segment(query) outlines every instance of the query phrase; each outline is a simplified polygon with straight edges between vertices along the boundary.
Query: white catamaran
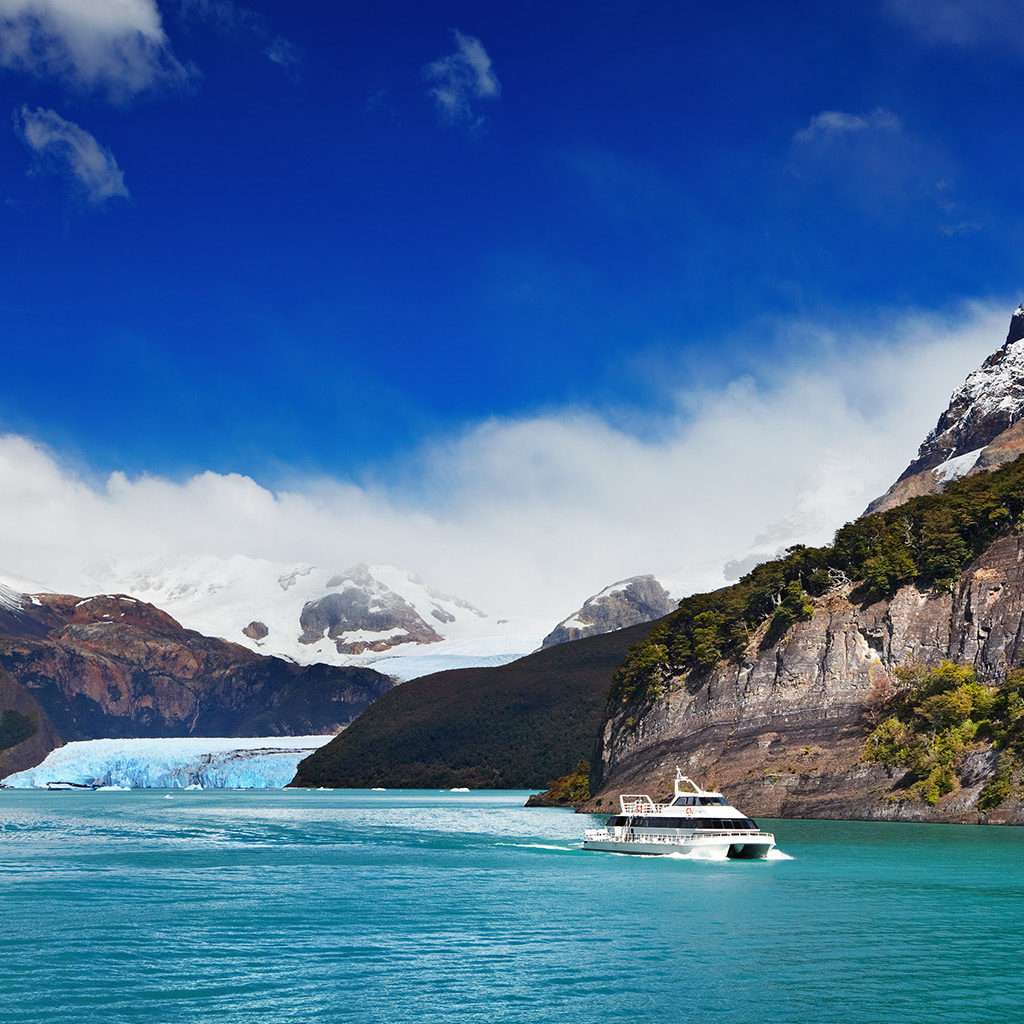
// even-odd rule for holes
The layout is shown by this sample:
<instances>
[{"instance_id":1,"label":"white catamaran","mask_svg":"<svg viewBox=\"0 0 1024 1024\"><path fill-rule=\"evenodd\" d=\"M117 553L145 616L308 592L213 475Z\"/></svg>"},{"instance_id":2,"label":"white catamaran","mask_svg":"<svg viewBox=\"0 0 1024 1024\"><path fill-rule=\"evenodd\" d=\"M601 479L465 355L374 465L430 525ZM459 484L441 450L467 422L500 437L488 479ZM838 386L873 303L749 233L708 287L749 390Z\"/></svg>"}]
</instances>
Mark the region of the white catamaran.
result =
<instances>
[{"instance_id":1,"label":"white catamaran","mask_svg":"<svg viewBox=\"0 0 1024 1024\"><path fill-rule=\"evenodd\" d=\"M669 854L697 855L711 859L764 859L775 845L774 835L761 830L755 822L730 805L720 793L705 791L677 768L672 802L668 804L656 804L646 795L620 795L621 814L610 817L604 828L584 831L584 849L623 853L659 855Z\"/></svg>"}]
</instances>

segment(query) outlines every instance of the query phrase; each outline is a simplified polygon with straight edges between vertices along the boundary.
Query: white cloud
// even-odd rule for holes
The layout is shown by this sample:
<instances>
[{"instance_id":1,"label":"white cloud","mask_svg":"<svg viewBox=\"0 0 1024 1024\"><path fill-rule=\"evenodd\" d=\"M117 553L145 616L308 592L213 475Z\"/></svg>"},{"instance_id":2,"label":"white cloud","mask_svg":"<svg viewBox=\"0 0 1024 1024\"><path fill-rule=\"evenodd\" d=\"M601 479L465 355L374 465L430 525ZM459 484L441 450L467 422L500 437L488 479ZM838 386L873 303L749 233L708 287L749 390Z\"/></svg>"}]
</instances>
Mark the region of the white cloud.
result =
<instances>
[{"instance_id":1,"label":"white cloud","mask_svg":"<svg viewBox=\"0 0 1024 1024\"><path fill-rule=\"evenodd\" d=\"M451 30L457 46L455 52L424 67L424 77L431 83L429 91L434 99L441 117L448 123L479 124L481 119L476 112L476 101L497 98L501 92L500 84L493 70L490 57L479 39L464 35L457 30Z\"/></svg>"},{"instance_id":2,"label":"white cloud","mask_svg":"<svg viewBox=\"0 0 1024 1024\"><path fill-rule=\"evenodd\" d=\"M0 0L0 65L40 75L62 77L87 88L105 88L114 99L121 99L162 82L182 82L190 73L174 58L155 0Z\"/></svg>"},{"instance_id":3,"label":"white cloud","mask_svg":"<svg viewBox=\"0 0 1024 1024\"><path fill-rule=\"evenodd\" d=\"M807 126L794 134L794 141L804 142L834 138L872 130L888 132L899 132L902 127L901 119L895 114L883 108L878 108L867 114L855 114L839 111L827 110L814 115Z\"/></svg>"},{"instance_id":4,"label":"white cloud","mask_svg":"<svg viewBox=\"0 0 1024 1024\"><path fill-rule=\"evenodd\" d=\"M798 541L821 542L886 488L908 463L962 377L1003 341L1009 305L969 308L952 322L914 315L891 319L878 330L792 328L793 359L714 391L684 391L654 441L639 438L593 415L570 410L538 417L490 420L426 446L402 474L392 469L389 484L375 488L332 479L307 480L273 492L247 476L204 473L182 482L114 473L101 485L91 485L38 445L21 436L0 437L0 568L70 591L93 592L98 584L82 568L108 555L130 560L179 555L246 555L284 562L308 561L328 569L362 561L396 564L495 613L546 615L553 623L611 581L649 570L702 590L723 585L725 562Z\"/></svg>"},{"instance_id":5,"label":"white cloud","mask_svg":"<svg viewBox=\"0 0 1024 1024\"><path fill-rule=\"evenodd\" d=\"M19 135L36 156L38 169L58 174L71 182L90 204L97 205L114 198L129 198L123 175L112 153L98 142L95 137L76 124L63 118L54 111L40 108L32 110L25 106L15 113L15 125Z\"/></svg>"},{"instance_id":6,"label":"white cloud","mask_svg":"<svg viewBox=\"0 0 1024 1024\"><path fill-rule=\"evenodd\" d=\"M884 7L890 15L903 23L928 44L967 47L987 45L1019 54L1024 42L1021 37L1024 32L1024 10L1018 0L977 0L973 3L962 0L886 0Z\"/></svg>"}]
</instances>

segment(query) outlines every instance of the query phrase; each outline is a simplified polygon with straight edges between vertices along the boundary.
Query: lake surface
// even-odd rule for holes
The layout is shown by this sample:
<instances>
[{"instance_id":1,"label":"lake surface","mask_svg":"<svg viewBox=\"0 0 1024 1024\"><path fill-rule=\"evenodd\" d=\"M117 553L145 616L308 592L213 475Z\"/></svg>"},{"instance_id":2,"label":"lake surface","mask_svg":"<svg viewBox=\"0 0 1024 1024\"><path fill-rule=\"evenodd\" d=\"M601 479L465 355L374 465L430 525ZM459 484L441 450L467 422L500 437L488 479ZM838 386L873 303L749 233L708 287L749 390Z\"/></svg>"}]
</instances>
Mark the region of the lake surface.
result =
<instances>
[{"instance_id":1,"label":"lake surface","mask_svg":"<svg viewBox=\"0 0 1024 1024\"><path fill-rule=\"evenodd\" d=\"M70 792L0 791L0 1018L5 1024L106 1022L160 1024L232 1022L582 1022L856 1022L1019 1021L1024 1018L1020 981L1024 952L1024 829L762 820L792 860L704 862L583 852L578 843L590 819L564 811L524 809L525 793L447 793L416 791Z\"/></svg>"}]
</instances>

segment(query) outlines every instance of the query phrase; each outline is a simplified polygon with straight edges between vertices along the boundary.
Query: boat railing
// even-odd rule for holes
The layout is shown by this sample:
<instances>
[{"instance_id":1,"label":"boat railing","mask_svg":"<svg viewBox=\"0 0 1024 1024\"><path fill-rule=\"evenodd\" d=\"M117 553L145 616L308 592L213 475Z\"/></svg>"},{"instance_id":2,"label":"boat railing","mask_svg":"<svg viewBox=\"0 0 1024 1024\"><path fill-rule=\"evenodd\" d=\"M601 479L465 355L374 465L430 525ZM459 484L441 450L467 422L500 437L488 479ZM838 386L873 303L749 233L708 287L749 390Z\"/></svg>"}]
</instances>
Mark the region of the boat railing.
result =
<instances>
[{"instance_id":1,"label":"boat railing","mask_svg":"<svg viewBox=\"0 0 1024 1024\"><path fill-rule=\"evenodd\" d=\"M621 812L628 815L637 814L653 814L665 812L672 807L672 803L654 803L646 794L634 794L630 795L620 795Z\"/></svg>"}]
</instances>

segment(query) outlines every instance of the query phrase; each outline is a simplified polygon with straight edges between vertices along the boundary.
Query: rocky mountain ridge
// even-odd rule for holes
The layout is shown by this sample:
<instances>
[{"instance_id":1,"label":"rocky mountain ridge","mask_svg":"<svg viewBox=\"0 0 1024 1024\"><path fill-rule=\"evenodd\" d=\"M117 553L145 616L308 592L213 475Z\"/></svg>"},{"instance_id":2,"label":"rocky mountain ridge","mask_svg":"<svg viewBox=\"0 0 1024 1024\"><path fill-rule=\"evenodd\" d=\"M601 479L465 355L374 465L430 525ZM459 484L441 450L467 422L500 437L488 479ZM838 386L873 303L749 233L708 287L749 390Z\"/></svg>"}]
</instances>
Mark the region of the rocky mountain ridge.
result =
<instances>
[{"instance_id":1,"label":"rocky mountain ridge","mask_svg":"<svg viewBox=\"0 0 1024 1024\"><path fill-rule=\"evenodd\" d=\"M558 624L542 641L542 648L655 620L672 611L677 604L662 585L653 575L639 575L615 583L585 601L581 608Z\"/></svg>"}]
</instances>

